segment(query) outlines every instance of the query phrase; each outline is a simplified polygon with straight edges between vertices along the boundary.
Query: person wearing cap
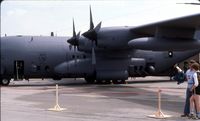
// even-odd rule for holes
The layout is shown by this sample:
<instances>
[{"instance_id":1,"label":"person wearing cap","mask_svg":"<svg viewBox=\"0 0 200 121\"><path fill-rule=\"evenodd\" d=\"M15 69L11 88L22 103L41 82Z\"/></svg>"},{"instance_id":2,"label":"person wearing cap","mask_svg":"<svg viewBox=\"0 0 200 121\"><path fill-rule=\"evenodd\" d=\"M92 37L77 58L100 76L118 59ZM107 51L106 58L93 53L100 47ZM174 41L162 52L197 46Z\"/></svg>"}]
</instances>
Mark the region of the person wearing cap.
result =
<instances>
[{"instance_id":1,"label":"person wearing cap","mask_svg":"<svg viewBox=\"0 0 200 121\"><path fill-rule=\"evenodd\" d=\"M189 65L189 69L187 70L185 76L186 74L187 83L188 83L186 91L186 97L184 109L184 114L180 116L183 117L188 117L190 113L190 97L192 96L192 92L190 90L191 86L192 88L193 82L193 78L192 78L195 72L192 70L191 66L194 62L195 63L197 62L194 60L190 60Z\"/></svg>"},{"instance_id":2,"label":"person wearing cap","mask_svg":"<svg viewBox=\"0 0 200 121\"><path fill-rule=\"evenodd\" d=\"M191 80L193 80L193 84L191 85L190 85L189 89L190 87L190 92L192 92L192 96L190 98L190 113L189 118L196 119L200 119L200 109L199 104L200 106L199 101L199 97L200 93L199 86L200 88L199 83L197 72L198 70L199 72L199 64L197 63L195 63L191 65L191 70L195 72L194 73ZM195 116L195 112L196 110L196 114Z\"/></svg>"}]
</instances>

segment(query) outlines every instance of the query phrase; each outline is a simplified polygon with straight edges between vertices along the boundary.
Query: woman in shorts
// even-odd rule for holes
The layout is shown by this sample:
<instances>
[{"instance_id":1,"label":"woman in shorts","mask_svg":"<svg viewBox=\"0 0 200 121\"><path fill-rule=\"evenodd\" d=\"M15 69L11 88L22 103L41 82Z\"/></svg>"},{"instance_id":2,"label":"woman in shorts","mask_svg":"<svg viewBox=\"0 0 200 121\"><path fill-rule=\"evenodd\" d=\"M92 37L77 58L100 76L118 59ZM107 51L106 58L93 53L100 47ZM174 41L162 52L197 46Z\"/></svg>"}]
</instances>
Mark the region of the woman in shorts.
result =
<instances>
[{"instance_id":1,"label":"woman in shorts","mask_svg":"<svg viewBox=\"0 0 200 121\"><path fill-rule=\"evenodd\" d=\"M195 63L191 65L191 69L195 72L193 76L193 82L194 82L192 87L191 87L190 91L192 91L192 96L190 98L190 113L189 118L196 119L200 119L200 105L199 100L200 102L199 98L200 92L200 80L198 80L198 78L199 64L197 63ZM194 113L194 112L196 111L196 117Z\"/></svg>"}]
</instances>

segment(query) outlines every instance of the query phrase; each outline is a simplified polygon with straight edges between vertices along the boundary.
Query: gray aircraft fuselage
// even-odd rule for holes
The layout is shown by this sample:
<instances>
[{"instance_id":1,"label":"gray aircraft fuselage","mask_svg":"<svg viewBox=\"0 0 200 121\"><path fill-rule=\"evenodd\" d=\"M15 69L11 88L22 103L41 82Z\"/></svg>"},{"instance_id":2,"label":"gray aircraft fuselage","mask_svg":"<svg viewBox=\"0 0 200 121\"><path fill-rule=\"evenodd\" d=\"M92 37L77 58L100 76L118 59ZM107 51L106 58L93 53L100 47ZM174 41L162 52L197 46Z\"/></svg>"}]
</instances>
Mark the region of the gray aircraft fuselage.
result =
<instances>
[{"instance_id":1,"label":"gray aircraft fuselage","mask_svg":"<svg viewBox=\"0 0 200 121\"><path fill-rule=\"evenodd\" d=\"M186 59L200 52L200 49L189 50L183 51L171 51L171 49L164 51L141 50L127 47L127 43L121 44L122 38L126 39L127 42L134 37L127 34L123 34L123 31L127 31L127 29L115 29L115 34L109 32L109 28L99 33L98 44L103 46L100 48L96 47L96 63L94 66L92 63L90 48L83 47L84 51L81 51L81 45L78 50L74 51L74 48L66 41L70 37L43 36L19 36L1 37L1 78L6 79L15 78L13 79L23 78L27 79L32 78L50 78L57 79L75 77L88 78L92 78L96 80L125 80L129 77L141 77L155 75L162 75L166 71L170 69L173 65ZM108 43L113 43L111 47L103 47L105 40ZM24 67L20 70L17 69L19 65ZM82 37L83 41L87 41L87 38ZM110 38L109 40L103 38ZM99 44L102 42L103 44ZM102 33L105 32L106 34Z\"/></svg>"}]
</instances>

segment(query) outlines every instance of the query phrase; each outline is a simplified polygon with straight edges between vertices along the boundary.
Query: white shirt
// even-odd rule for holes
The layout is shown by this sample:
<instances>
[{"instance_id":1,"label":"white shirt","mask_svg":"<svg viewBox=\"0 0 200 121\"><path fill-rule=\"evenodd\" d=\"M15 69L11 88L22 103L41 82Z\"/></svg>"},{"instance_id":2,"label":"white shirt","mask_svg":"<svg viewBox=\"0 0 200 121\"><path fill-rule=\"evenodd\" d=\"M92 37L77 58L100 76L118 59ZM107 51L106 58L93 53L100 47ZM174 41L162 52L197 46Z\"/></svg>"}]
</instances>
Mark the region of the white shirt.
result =
<instances>
[{"instance_id":1,"label":"white shirt","mask_svg":"<svg viewBox=\"0 0 200 121\"><path fill-rule=\"evenodd\" d=\"M197 87L199 84L197 76L197 75L196 71L193 75L194 82L194 86Z\"/></svg>"},{"instance_id":2,"label":"white shirt","mask_svg":"<svg viewBox=\"0 0 200 121\"><path fill-rule=\"evenodd\" d=\"M193 85L196 86L198 86L198 83L197 74L194 70L188 69L186 73L186 77L187 77L188 84L187 88L191 89Z\"/></svg>"}]
</instances>

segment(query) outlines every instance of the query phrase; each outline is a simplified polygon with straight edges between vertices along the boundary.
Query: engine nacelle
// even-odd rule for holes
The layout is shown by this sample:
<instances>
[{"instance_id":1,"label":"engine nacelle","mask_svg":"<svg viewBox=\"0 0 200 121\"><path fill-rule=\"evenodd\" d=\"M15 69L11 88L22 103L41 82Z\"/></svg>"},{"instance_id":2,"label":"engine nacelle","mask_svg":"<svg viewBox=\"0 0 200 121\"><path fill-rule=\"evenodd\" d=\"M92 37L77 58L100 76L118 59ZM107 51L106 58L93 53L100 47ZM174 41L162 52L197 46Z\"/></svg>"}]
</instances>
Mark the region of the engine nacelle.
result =
<instances>
[{"instance_id":1,"label":"engine nacelle","mask_svg":"<svg viewBox=\"0 0 200 121\"><path fill-rule=\"evenodd\" d=\"M135 49L149 50L156 51L182 51L187 50L196 49L200 48L200 40L192 39L183 39L167 38L157 38L149 37L151 38L144 37L146 38L140 38L131 40L128 44L130 46L134 48Z\"/></svg>"},{"instance_id":2,"label":"engine nacelle","mask_svg":"<svg viewBox=\"0 0 200 121\"><path fill-rule=\"evenodd\" d=\"M109 30L100 31L98 34L98 46L99 48L110 49L126 49L128 46L128 42L131 38L131 34L129 30L130 29L126 29L122 30L121 28L118 29L109 31L111 30L107 29Z\"/></svg>"},{"instance_id":3,"label":"engine nacelle","mask_svg":"<svg viewBox=\"0 0 200 121\"><path fill-rule=\"evenodd\" d=\"M131 35L132 35L129 30L127 27L127 29L123 29L119 27L118 30L116 27L114 30L111 28L105 28L97 33L97 39L95 49L97 51L104 49L124 49L128 48L128 41L132 38ZM80 51L91 52L92 44L92 40L90 40L87 38L83 36L81 36L80 35L78 48ZM125 26L124 28L126 28Z\"/></svg>"},{"instance_id":4,"label":"engine nacelle","mask_svg":"<svg viewBox=\"0 0 200 121\"><path fill-rule=\"evenodd\" d=\"M92 41L88 39L83 36L82 35L79 39L79 43L78 48L79 51L90 52L91 52L92 46Z\"/></svg>"}]
</instances>

